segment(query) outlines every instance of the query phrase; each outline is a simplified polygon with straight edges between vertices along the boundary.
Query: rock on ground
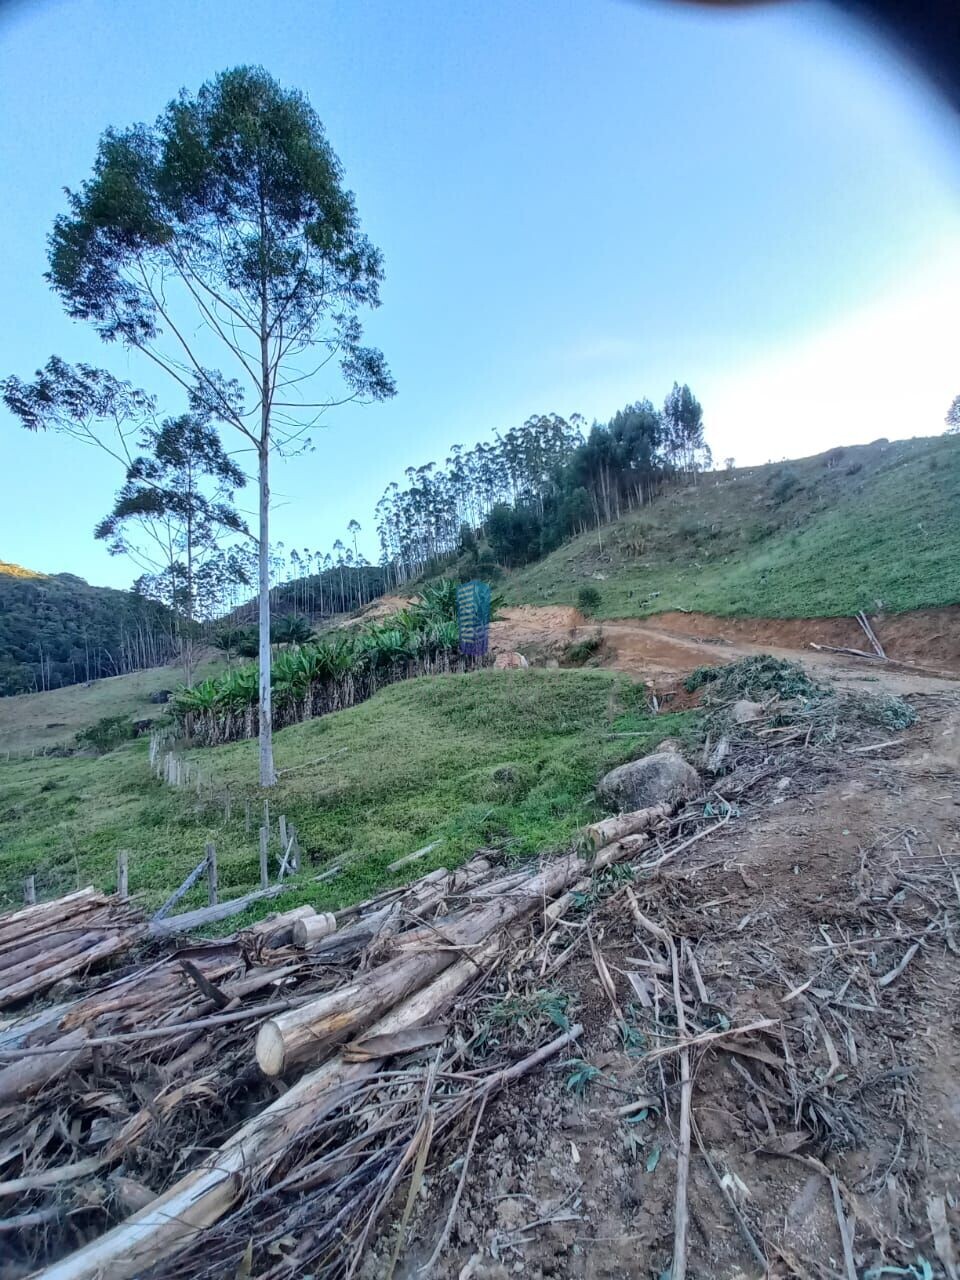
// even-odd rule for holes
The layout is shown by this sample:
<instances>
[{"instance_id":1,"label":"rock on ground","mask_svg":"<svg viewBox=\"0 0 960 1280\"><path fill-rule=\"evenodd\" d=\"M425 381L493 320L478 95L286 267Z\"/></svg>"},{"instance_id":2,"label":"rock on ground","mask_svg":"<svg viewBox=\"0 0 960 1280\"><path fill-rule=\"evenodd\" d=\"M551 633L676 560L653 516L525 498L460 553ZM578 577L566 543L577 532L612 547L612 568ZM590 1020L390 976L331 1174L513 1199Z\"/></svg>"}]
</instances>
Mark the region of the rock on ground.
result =
<instances>
[{"instance_id":1,"label":"rock on ground","mask_svg":"<svg viewBox=\"0 0 960 1280\"><path fill-rule=\"evenodd\" d=\"M659 804L673 804L692 798L701 791L701 781L697 772L676 752L668 751L653 754L615 768L604 776L598 784L598 793L602 801L612 808L622 811L629 811Z\"/></svg>"},{"instance_id":2,"label":"rock on ground","mask_svg":"<svg viewBox=\"0 0 960 1280\"><path fill-rule=\"evenodd\" d=\"M526 668L529 664L526 658L521 654L517 652L500 653L495 657L494 666L495 669L503 669Z\"/></svg>"}]
</instances>

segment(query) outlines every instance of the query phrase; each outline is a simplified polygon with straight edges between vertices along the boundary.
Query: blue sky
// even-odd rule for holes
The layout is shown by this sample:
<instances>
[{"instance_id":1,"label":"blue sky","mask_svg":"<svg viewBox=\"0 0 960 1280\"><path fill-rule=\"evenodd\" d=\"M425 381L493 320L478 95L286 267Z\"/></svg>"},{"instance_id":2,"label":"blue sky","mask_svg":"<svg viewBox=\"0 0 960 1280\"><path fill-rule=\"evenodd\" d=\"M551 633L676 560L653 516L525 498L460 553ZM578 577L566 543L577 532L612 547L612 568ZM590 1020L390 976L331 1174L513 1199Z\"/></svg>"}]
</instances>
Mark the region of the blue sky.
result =
<instances>
[{"instance_id":1,"label":"blue sky","mask_svg":"<svg viewBox=\"0 0 960 1280\"><path fill-rule=\"evenodd\" d=\"M0 152L4 303L0 311L1 371L27 375L52 353L102 364L160 394L171 413L183 404L138 354L101 345L90 329L67 320L44 282L46 233L63 204L62 188L87 176L102 129L154 118L173 95L234 64L255 62L308 94L345 166L365 228L386 255L383 307L368 320L367 336L383 348L398 382L398 397L384 405L338 411L308 457L276 467L274 536L290 545L328 548L355 516L368 554L375 555L372 510L385 486L411 464L444 459L451 443L471 444L541 411L606 418L627 401L647 395L659 403L675 379L689 382L701 400L715 457L759 462L878 437L937 433L959 382L955 301L960 254L958 127L892 55L814 3L753 7L734 16L669 4L595 0L286 0L278 7L245 0L60 0L7 7L0 19ZM124 586L133 573L91 538L121 478L108 460L67 440L30 436L0 413L3 471L0 558Z\"/></svg>"}]
</instances>

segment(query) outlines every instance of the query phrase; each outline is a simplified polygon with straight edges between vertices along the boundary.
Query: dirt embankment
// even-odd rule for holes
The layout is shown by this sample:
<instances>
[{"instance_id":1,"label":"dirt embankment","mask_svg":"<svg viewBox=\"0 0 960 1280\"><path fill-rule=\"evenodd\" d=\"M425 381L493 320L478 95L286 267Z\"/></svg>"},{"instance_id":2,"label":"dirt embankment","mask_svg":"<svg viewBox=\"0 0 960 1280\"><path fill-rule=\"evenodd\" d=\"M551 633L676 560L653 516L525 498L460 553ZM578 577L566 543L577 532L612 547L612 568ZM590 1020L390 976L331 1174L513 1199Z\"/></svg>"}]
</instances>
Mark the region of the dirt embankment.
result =
<instances>
[{"instance_id":1,"label":"dirt embankment","mask_svg":"<svg viewBox=\"0 0 960 1280\"><path fill-rule=\"evenodd\" d=\"M933 609L872 618L871 625L892 662L888 663L817 650L810 645L852 648L870 653L870 644L854 618L751 619L673 612L648 618L589 622L574 608L523 606L503 609L500 620L491 626L491 647L496 652L518 651L535 664L562 658L572 645L597 636L603 643L594 649L591 663L637 674L653 681L681 676L701 665L716 665L761 652L802 662L835 679L878 679L893 693L913 692L918 679L932 692L931 678L960 676L960 608Z\"/></svg>"},{"instance_id":2,"label":"dirt embankment","mask_svg":"<svg viewBox=\"0 0 960 1280\"><path fill-rule=\"evenodd\" d=\"M729 618L695 613L667 612L645 621L658 628L701 639L717 638L802 650L812 643L870 650L869 642L855 619L842 617L797 619ZM960 606L918 610L900 614L879 614L870 617L870 623L886 653L892 659L960 671Z\"/></svg>"}]
</instances>

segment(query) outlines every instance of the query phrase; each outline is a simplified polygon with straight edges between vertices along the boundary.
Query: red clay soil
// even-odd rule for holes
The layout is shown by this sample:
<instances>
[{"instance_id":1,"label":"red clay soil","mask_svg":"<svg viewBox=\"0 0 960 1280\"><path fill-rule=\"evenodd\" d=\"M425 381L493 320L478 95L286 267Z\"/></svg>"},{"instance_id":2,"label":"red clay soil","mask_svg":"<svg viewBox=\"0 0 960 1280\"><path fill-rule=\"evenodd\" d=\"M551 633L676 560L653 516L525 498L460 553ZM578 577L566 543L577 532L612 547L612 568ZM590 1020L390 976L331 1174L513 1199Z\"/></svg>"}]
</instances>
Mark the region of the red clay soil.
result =
<instances>
[{"instance_id":1,"label":"red clay soil","mask_svg":"<svg viewBox=\"0 0 960 1280\"><path fill-rule=\"evenodd\" d=\"M811 643L849 647L870 651L869 642L855 619L839 617L799 619L733 618L693 613L665 612L647 620L660 629L698 638L718 638L786 648L804 649ZM870 624L889 658L960 671L960 606L950 606L895 614L878 614L870 617Z\"/></svg>"}]
</instances>

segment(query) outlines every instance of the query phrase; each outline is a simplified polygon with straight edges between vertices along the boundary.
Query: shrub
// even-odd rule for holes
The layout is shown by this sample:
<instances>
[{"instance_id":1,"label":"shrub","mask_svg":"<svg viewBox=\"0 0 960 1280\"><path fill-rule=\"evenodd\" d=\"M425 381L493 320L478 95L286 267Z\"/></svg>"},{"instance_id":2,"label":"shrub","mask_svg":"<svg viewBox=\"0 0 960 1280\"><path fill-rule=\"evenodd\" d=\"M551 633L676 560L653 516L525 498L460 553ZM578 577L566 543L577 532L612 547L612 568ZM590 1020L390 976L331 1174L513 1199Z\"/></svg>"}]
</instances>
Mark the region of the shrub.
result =
<instances>
[{"instance_id":1,"label":"shrub","mask_svg":"<svg viewBox=\"0 0 960 1280\"><path fill-rule=\"evenodd\" d=\"M562 664L566 666L583 666L599 650L602 644L602 639L599 632L582 640L568 645L565 649L562 656Z\"/></svg>"},{"instance_id":2,"label":"shrub","mask_svg":"<svg viewBox=\"0 0 960 1280\"><path fill-rule=\"evenodd\" d=\"M684 680L684 687L691 693L708 683L713 684L720 697L739 698L737 697L760 698L774 694L782 698L813 698L822 692L798 664L765 655L757 655L720 667L698 667Z\"/></svg>"},{"instance_id":3,"label":"shrub","mask_svg":"<svg viewBox=\"0 0 960 1280\"><path fill-rule=\"evenodd\" d=\"M105 717L75 735L76 743L82 747L93 747L98 753L105 754L137 736L137 729L133 722L123 715Z\"/></svg>"},{"instance_id":4,"label":"shrub","mask_svg":"<svg viewBox=\"0 0 960 1280\"><path fill-rule=\"evenodd\" d=\"M601 595L597 588L590 586L584 586L578 591L577 606L581 613L587 616L594 614L600 607L602 602Z\"/></svg>"},{"instance_id":5,"label":"shrub","mask_svg":"<svg viewBox=\"0 0 960 1280\"><path fill-rule=\"evenodd\" d=\"M772 496L775 502L780 503L787 501L801 486L800 477L794 469L788 467L782 469L772 491Z\"/></svg>"}]
</instances>

